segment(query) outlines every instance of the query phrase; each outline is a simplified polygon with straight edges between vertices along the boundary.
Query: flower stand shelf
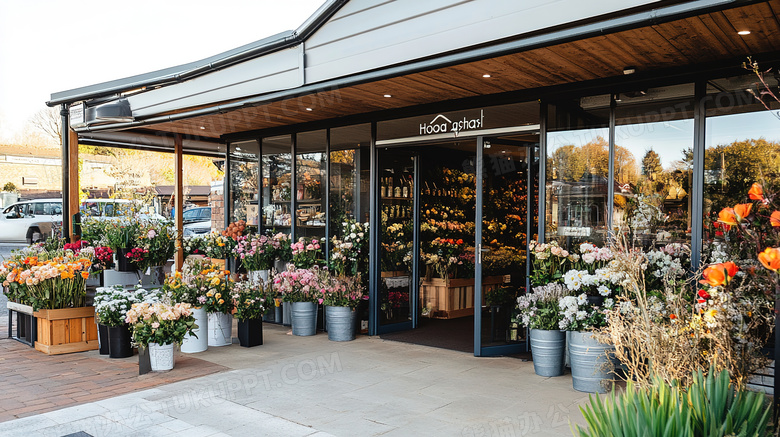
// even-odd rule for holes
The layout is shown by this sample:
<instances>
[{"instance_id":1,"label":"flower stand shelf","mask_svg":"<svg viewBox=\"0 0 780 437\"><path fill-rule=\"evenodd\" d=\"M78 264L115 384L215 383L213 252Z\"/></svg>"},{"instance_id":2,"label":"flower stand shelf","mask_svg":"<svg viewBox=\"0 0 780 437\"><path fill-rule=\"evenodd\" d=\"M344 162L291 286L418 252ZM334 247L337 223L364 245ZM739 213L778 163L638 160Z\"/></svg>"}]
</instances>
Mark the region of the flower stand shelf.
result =
<instances>
[{"instance_id":1,"label":"flower stand shelf","mask_svg":"<svg viewBox=\"0 0 780 437\"><path fill-rule=\"evenodd\" d=\"M440 319L449 319L474 315L474 278L450 279L433 278L422 282L420 294L421 308L431 308L430 317ZM504 283L504 278L500 276L489 276L483 278L482 285L483 294L487 291L497 287Z\"/></svg>"},{"instance_id":2,"label":"flower stand shelf","mask_svg":"<svg viewBox=\"0 0 780 437\"><path fill-rule=\"evenodd\" d=\"M36 328L36 320L33 314L33 308L29 306L13 302L7 302L7 308L9 313L8 320L8 337L31 347L33 347L37 337ZM13 327L13 315L16 314L16 328L15 333Z\"/></svg>"},{"instance_id":3,"label":"flower stand shelf","mask_svg":"<svg viewBox=\"0 0 780 437\"><path fill-rule=\"evenodd\" d=\"M94 321L94 307L82 307L65 309L47 310L43 309L32 314L37 318L37 340L35 344L35 349L50 355L96 350L99 348L97 326Z\"/></svg>"}]
</instances>

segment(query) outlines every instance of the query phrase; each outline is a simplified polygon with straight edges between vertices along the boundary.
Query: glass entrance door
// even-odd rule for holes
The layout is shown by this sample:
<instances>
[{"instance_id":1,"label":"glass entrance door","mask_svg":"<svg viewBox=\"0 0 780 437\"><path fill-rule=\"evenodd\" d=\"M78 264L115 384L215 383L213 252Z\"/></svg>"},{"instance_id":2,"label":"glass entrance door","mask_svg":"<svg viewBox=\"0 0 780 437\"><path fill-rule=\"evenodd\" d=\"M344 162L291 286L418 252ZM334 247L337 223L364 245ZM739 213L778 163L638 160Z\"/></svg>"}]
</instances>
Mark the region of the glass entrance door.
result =
<instances>
[{"instance_id":1,"label":"glass entrance door","mask_svg":"<svg viewBox=\"0 0 780 437\"><path fill-rule=\"evenodd\" d=\"M417 223L419 194L417 189L418 157L414 152L406 148L382 150L379 156L379 222L379 258L380 274L378 288L378 304L379 333L410 329L417 325L417 299L419 283L413 279L419 276L415 260L419 259L419 227Z\"/></svg>"},{"instance_id":2,"label":"glass entrance door","mask_svg":"<svg viewBox=\"0 0 780 437\"><path fill-rule=\"evenodd\" d=\"M477 144L478 163L477 168L476 242L475 282L478 290L475 295L474 340L474 352L476 356L491 356L527 352L525 330L513 321L517 296L525 291L528 281L527 249L529 238L534 239L538 214L538 134L527 134L504 138L490 138L478 137Z\"/></svg>"}]
</instances>

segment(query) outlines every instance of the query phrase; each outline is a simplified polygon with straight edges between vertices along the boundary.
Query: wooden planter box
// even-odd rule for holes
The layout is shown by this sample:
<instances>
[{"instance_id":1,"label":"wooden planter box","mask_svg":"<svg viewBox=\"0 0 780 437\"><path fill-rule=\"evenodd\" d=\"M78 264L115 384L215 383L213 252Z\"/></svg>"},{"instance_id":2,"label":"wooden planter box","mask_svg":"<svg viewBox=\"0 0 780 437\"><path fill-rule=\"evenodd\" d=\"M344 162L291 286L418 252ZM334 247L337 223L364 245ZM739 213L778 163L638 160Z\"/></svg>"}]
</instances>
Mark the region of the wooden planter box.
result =
<instances>
[{"instance_id":1,"label":"wooden planter box","mask_svg":"<svg viewBox=\"0 0 780 437\"><path fill-rule=\"evenodd\" d=\"M37 319L37 340L34 348L49 355L95 350L99 349L97 326L95 322L94 306L75 308L48 310L43 309L33 314Z\"/></svg>"},{"instance_id":2,"label":"wooden planter box","mask_svg":"<svg viewBox=\"0 0 780 437\"><path fill-rule=\"evenodd\" d=\"M423 281L420 292L421 308L431 308L430 318L448 319L474 315L474 278L462 279L448 279L434 278L428 281ZM505 282L503 276L489 276L482 279L482 290L483 294L489 290L498 287Z\"/></svg>"}]
</instances>

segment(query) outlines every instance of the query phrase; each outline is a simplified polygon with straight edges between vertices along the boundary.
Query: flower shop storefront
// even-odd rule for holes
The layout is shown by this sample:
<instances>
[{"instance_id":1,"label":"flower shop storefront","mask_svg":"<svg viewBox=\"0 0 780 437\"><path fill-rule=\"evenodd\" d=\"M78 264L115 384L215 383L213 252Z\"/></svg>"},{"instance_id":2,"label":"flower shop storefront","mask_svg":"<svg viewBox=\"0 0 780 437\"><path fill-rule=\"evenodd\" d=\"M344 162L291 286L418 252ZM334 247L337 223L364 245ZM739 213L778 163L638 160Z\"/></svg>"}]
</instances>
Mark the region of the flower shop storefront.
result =
<instances>
[{"instance_id":1,"label":"flower shop storefront","mask_svg":"<svg viewBox=\"0 0 780 437\"><path fill-rule=\"evenodd\" d=\"M725 260L718 240L728 230L713 224L713 216L742 197L754 181L774 182L777 174L778 124L766 107L777 111L778 102L756 100L765 86L777 87L777 79L767 74L762 79L741 65L748 54L761 54L762 71L780 60L774 36L780 30L774 2L686 2L671 4L645 1L545 4L531 11L522 2L458 3L441 10L429 2L373 5L358 0L329 2L298 30L190 65L53 95L50 104L92 110L69 124L78 143L145 148L225 157L224 220L216 228L288 235L316 246L323 263L346 275L360 274L370 293L363 326L372 335L465 321L475 355L503 354L526 349L525 330L511 319L517 297L529 290L531 271L530 242L555 242L568 254L587 242L603 246L614 232L629 229L627 237L647 250L677 243L690 245L690 266ZM101 110L127 108L122 117L99 117Z\"/></svg>"}]
</instances>

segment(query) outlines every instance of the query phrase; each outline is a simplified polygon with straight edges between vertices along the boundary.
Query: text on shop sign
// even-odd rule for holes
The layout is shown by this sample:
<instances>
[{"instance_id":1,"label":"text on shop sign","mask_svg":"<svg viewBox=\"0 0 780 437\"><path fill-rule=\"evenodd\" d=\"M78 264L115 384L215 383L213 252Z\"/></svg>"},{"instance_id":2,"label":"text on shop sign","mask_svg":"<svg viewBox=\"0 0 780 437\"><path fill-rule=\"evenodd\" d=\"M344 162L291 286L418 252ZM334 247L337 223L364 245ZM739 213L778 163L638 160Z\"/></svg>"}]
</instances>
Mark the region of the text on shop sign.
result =
<instances>
[{"instance_id":1,"label":"text on shop sign","mask_svg":"<svg viewBox=\"0 0 780 437\"><path fill-rule=\"evenodd\" d=\"M481 109L479 117L470 119L464 116L462 119L453 121L441 114L437 115L431 122L425 123L421 123L419 126L420 130L419 135L425 135L450 132L457 133L461 131L468 130L479 129L483 127L484 114Z\"/></svg>"}]
</instances>

